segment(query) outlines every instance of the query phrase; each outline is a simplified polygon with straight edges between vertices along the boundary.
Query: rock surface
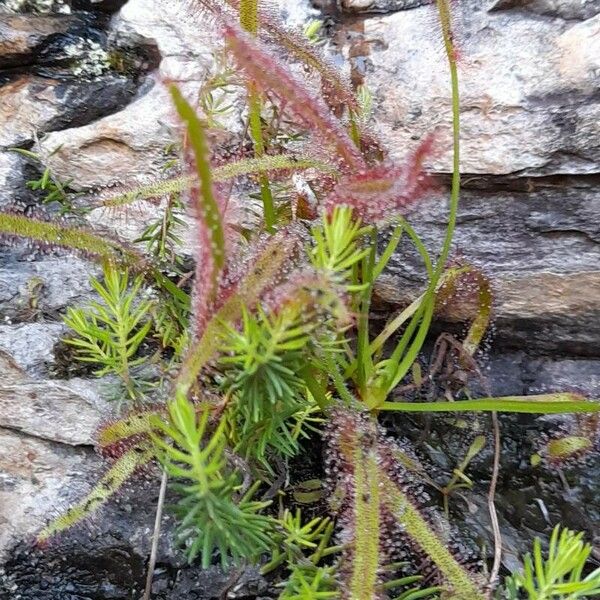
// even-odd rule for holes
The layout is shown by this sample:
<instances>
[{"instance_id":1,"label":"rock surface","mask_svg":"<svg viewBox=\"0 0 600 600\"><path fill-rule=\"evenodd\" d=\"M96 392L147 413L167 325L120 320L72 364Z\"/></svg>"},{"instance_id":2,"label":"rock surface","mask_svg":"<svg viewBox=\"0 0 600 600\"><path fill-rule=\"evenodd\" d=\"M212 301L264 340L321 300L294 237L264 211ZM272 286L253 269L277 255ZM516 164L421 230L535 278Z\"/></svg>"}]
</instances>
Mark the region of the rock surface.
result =
<instances>
[{"instance_id":1,"label":"rock surface","mask_svg":"<svg viewBox=\"0 0 600 600\"><path fill-rule=\"evenodd\" d=\"M57 320L65 312L67 305L82 304L91 297L90 275L97 274L97 269L85 261L71 256L44 256L35 261L31 260L31 250L20 256L16 253L10 255L5 249L0 255L0 321L5 322L21 322L39 318Z\"/></svg>"},{"instance_id":2,"label":"rock surface","mask_svg":"<svg viewBox=\"0 0 600 600\"><path fill-rule=\"evenodd\" d=\"M487 13L478 2L465 7L458 38L461 55L462 171L469 174L534 176L558 174L597 174L600 160L599 130L600 102L597 93L600 76L600 16L578 23L536 18L517 12ZM450 92L446 61L432 27L431 6L364 20L366 81L374 96L380 134L394 157L401 158L426 134L436 131L439 154L430 164L436 173L451 171L450 132Z\"/></svg>"},{"instance_id":3,"label":"rock surface","mask_svg":"<svg viewBox=\"0 0 600 600\"><path fill-rule=\"evenodd\" d=\"M491 277L495 298L492 349L482 360L493 393L503 395L575 390L594 398L600 396L600 240L598 184L600 180L600 21L598 0L471 0L457 16L461 54L463 192L454 251ZM83 496L106 466L91 450L96 429L112 412L95 380L55 378L56 348L66 307L90 299L89 275L98 271L85 261L57 252L48 255L17 245L0 249L0 565L0 598L13 600L128 599L139 597L144 581L158 490L157 473L151 470L95 518L41 552L30 541L48 519ZM155 0L7 0L10 10L39 14L11 16L0 24L0 64L12 70L0 74L0 147L33 145L57 177L81 191L119 183L130 186L156 176L165 160L164 148L175 139L178 126L163 81L176 81L193 101L210 67L215 36L185 13L180 3ZM341 21L332 25L340 52L352 58L354 82L365 81L373 95L379 135L399 161L428 133L436 130L438 150L430 166L445 181L450 168L450 94L443 50L434 33L436 11L423 0L322 0L320 4ZM597 464L588 465L589 471L567 470L570 503L563 502L563 483L554 471L535 472L527 462L541 434L564 422L512 417L503 420L503 478L498 502L507 537L507 565L514 567L523 546L523 531L544 532L547 516L580 528L597 516ZM172 521L165 519L152 598L219 598L232 577L217 570L188 569L170 542ZM101 63L99 72L72 73L63 35L88 17L59 14L81 10L110 13L95 20L89 32L102 50L130 48L149 59L132 74ZM39 199L22 185L36 170L21 156L3 151L0 155L0 206L40 214ZM392 305L408 303L422 284L422 266L406 244L394 258L378 295ZM464 430L444 419L434 422L432 444L424 454L447 475L466 450ZM438 252L447 218L447 190L442 187L410 217L431 253ZM475 466L479 488L464 522L484 540L489 532L484 499L489 452ZM127 238L153 215L150 210L125 225L96 210L86 217L92 225L116 229ZM267 582L247 570L228 597L268 596ZM307 1L279 0L279 6L290 22L301 23L314 14ZM84 40L70 50L79 63L91 48ZM450 305L443 318L462 322L468 315ZM545 513L538 501L552 498Z\"/></svg>"},{"instance_id":4,"label":"rock surface","mask_svg":"<svg viewBox=\"0 0 600 600\"><path fill-rule=\"evenodd\" d=\"M530 179L533 190L498 191L486 189L467 189L463 191L455 238L456 255L482 270L492 281L497 342L504 345L526 346L552 352L567 352L597 355L597 341L600 334L600 227L592 215L600 211L600 201L592 186L584 183L546 186ZM415 294L415 285L423 278L423 266L415 251L406 243L392 260L389 271L379 286L380 295L393 304L404 303ZM443 197L430 201L418 208L411 219L429 251L434 255L438 252L447 220L447 201ZM454 320L460 316L449 311L445 316Z\"/></svg>"},{"instance_id":5,"label":"rock surface","mask_svg":"<svg viewBox=\"0 0 600 600\"><path fill-rule=\"evenodd\" d=\"M570 0L492 0L489 6L490 10L517 9L522 9L537 14L568 19L588 19L600 13L600 0L578 0L574 1Z\"/></svg>"},{"instance_id":6,"label":"rock surface","mask_svg":"<svg viewBox=\"0 0 600 600\"><path fill-rule=\"evenodd\" d=\"M131 100L135 92L135 85L126 78L110 75L96 79L92 82L63 82L35 76L25 75L0 87L0 148L5 149L26 144L34 139L35 134L40 134L62 128L68 124L85 124L120 108Z\"/></svg>"},{"instance_id":7,"label":"rock surface","mask_svg":"<svg viewBox=\"0 0 600 600\"><path fill-rule=\"evenodd\" d=\"M492 280L496 299L495 310L499 343L553 352L597 353L597 341L600 334L600 234L593 216L600 209L596 192L600 170L600 99L597 93L600 82L600 14L578 22L538 17L529 10L487 11L500 6L471 1L457 16L461 59L461 168L464 186L455 239L456 253L482 269ZM427 133L436 132L436 152L429 165L436 174L450 171L450 92L444 54L430 27L436 18L429 5L364 19L345 30L344 49L354 63L354 76L365 80L374 97L377 130L395 159L401 161ZM447 203L441 195L416 209L410 218L431 252L438 252L447 218ZM381 294L393 303L403 303L415 293L416 270L421 267L416 258L408 258L404 252L394 257L387 281L381 287ZM591 8L594 3L573 3ZM564 16L558 8L552 15Z\"/></svg>"},{"instance_id":8,"label":"rock surface","mask_svg":"<svg viewBox=\"0 0 600 600\"><path fill-rule=\"evenodd\" d=\"M4 15L0 21L0 68L19 67L30 65L35 61L35 54L41 50L43 44L52 36L63 34L69 30L77 20L75 17L18 15Z\"/></svg>"}]
</instances>

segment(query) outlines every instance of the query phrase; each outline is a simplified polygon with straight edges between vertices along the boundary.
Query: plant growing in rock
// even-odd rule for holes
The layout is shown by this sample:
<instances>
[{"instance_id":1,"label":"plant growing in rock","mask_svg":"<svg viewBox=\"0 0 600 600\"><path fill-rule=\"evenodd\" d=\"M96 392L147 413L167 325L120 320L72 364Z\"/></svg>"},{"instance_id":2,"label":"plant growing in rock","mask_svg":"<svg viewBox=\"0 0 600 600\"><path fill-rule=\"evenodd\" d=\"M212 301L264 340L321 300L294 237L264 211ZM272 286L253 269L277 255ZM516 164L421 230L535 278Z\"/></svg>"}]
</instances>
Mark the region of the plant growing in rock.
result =
<instances>
[{"instance_id":1,"label":"plant growing in rock","mask_svg":"<svg viewBox=\"0 0 600 600\"><path fill-rule=\"evenodd\" d=\"M394 396L411 375L419 387L416 362L428 334L436 306L461 277L470 277L476 288L477 310L464 341L447 342L467 369L490 321L491 292L488 280L469 265L448 265L460 190L458 70L448 1L436 1L450 70L453 105L454 162L448 228L435 262L405 217L429 191L423 165L436 143L428 136L401 165L376 159L353 91L312 45L282 28L252 0L199 3L216 17L228 49L247 82L248 126L255 156L213 166L205 122L174 85L171 89L174 106L186 128L183 152L184 174L105 201L105 205L125 205L134 199L184 191L197 246L193 288L189 296L181 288L185 281L133 247L86 231L10 214L0 214L0 230L5 236L32 239L36 244L62 246L114 265L106 271L108 304L119 298L119 321L130 324L118 355L126 366L150 326L141 326L143 310L132 302L142 277L161 294L164 345L173 351L167 395L158 394L153 405L108 424L98 433L99 448L115 462L87 498L47 526L38 538L44 542L98 509L140 467L157 460L178 496L179 537L191 560L198 558L205 567L218 559L223 566L244 561L263 561L263 573L278 572L283 598L385 598L392 592L405 600L439 593L462 600L485 598L496 585L499 547L489 583L476 570L479 556L452 533L446 538L434 527L423 489L426 471L407 444L389 438L377 423L380 412L599 412L600 404L569 393L522 397L437 400L416 403ZM300 451L303 438L321 434L328 468L331 517L303 521L286 499L279 515L271 502L279 466ZM423 294L376 332L370 315L375 284L405 234L422 256L429 280ZM263 207L263 228L242 239L231 225L229 192L222 182L244 176L254 178ZM263 114L271 105L293 116L309 151L270 154L277 131L264 127ZM296 201L296 215L309 218L282 218L272 184L290 172L303 173L305 186ZM86 357L107 368L100 343L105 332L89 319L76 321L70 319L86 340ZM321 80L321 96L310 93L304 82L276 57L267 42L294 57ZM588 557L579 551L572 582L586 586L580 566ZM131 292L113 266L138 274ZM512 589L532 587L527 575L513 580Z\"/></svg>"},{"instance_id":2,"label":"plant growing in rock","mask_svg":"<svg viewBox=\"0 0 600 600\"><path fill-rule=\"evenodd\" d=\"M92 277L91 285L101 298L102 302L93 302L86 309L69 307L64 321L77 335L66 340L68 344L74 347L77 360L100 366L95 375L100 376L111 373L117 375L123 384L128 400L135 402L144 396L144 379L140 374L137 378L134 370L147 362L147 357L136 356L141 345L149 334L152 324L149 314L153 305L153 301L140 299L138 294L143 282L142 276L138 276L128 290L129 279L127 271L120 273L108 263L104 267L103 283Z\"/></svg>"}]
</instances>

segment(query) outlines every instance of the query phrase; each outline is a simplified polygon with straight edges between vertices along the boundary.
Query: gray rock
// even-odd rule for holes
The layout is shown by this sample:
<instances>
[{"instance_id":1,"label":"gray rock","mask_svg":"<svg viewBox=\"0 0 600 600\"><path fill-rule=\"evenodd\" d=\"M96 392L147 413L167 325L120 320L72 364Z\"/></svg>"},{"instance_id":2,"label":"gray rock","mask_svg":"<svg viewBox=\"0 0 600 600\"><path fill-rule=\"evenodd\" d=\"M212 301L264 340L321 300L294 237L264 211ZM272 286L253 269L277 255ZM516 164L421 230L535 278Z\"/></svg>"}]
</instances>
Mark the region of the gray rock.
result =
<instances>
[{"instance_id":1,"label":"gray rock","mask_svg":"<svg viewBox=\"0 0 600 600\"><path fill-rule=\"evenodd\" d=\"M532 13L571 20L591 18L600 12L600 2L596 0L489 0L488 10L492 11L499 10L518 9ZM350 13L388 13L398 11L407 10L421 6L433 4L433 0L341 0L341 7L343 11ZM461 9L459 5L455 10L459 13ZM481 6L484 2L478 2Z\"/></svg>"},{"instance_id":2,"label":"gray rock","mask_svg":"<svg viewBox=\"0 0 600 600\"><path fill-rule=\"evenodd\" d=\"M0 13L21 13L26 14L30 13L35 14L53 14L55 13L66 14L70 12L70 7L67 0L4 0L3 4L0 8Z\"/></svg>"},{"instance_id":3,"label":"gray rock","mask_svg":"<svg viewBox=\"0 0 600 600\"><path fill-rule=\"evenodd\" d=\"M11 356L0 350L0 366L3 377L0 383L0 428L7 428L50 441L71 445L93 445L98 428L110 415L110 406L99 395L97 382L75 380L67 382L59 382L32 378L24 372Z\"/></svg>"},{"instance_id":4,"label":"gray rock","mask_svg":"<svg viewBox=\"0 0 600 600\"><path fill-rule=\"evenodd\" d=\"M160 167L165 163L164 148L179 137L180 124L174 112L169 94L161 81L175 81L186 96L192 100L196 98L202 83L214 62L212 53L218 47L219 37L215 30L210 35L212 25L184 3L165 3L158 0L130 0L113 19L110 34L111 42L120 46L149 45L157 47L161 57L157 75L143 87L144 94L119 112L98 120L84 127L66 129L49 134L41 143L40 147L54 173L65 179L72 179L74 189L89 189L114 185L135 186L160 177ZM300 23L314 14L307 1L298 2L279 0L279 9L289 23ZM240 133L243 128L242 114L244 107L241 101L226 125L229 132ZM229 133L223 133L228 140L233 136Z\"/></svg>"},{"instance_id":5,"label":"gray rock","mask_svg":"<svg viewBox=\"0 0 600 600\"><path fill-rule=\"evenodd\" d=\"M461 166L465 188L462 198L455 241L456 251L485 271L493 281L496 302L495 321L497 343L561 352L595 353L598 336L600 232L593 216L599 209L592 176L600 172L599 130L600 104L596 95L600 78L599 16L577 23L531 17L531 13L512 11L489 13L475 1L464 12L457 36L461 52L460 80L462 97ZM450 116L448 71L443 52L431 35L432 12L430 6L363 20L364 36L350 37L346 51L352 55L362 47L365 82L374 93L378 133L399 162L427 133L436 132L437 147L428 167L434 172L445 173L451 170ZM416 270L421 264L404 249L392 260L389 280L381 285L382 295L404 302L415 293ZM432 253L438 253L447 219L446 201L433 200L418 207L411 218Z\"/></svg>"},{"instance_id":6,"label":"gray rock","mask_svg":"<svg viewBox=\"0 0 600 600\"><path fill-rule=\"evenodd\" d=\"M560 17L566 19L587 19L597 15L600 11L600 0L492 0L490 4L490 10L521 9L537 14Z\"/></svg>"},{"instance_id":7,"label":"gray rock","mask_svg":"<svg viewBox=\"0 0 600 600\"><path fill-rule=\"evenodd\" d=\"M168 89L157 80L163 79L177 81L184 93L191 98L196 97L202 81L210 65L212 44L198 34L198 20L189 16L181 3L164 3L153 0L130 0L112 22L110 35L112 42L118 46L151 45L157 47L161 57L158 75L149 79L143 87L143 95L120 111L82 127L66 129L49 134L40 144L40 149L55 174L64 179L72 179L74 189L88 189L118 184L131 185L140 184L159 177L161 168L165 161L163 149L177 137L180 125L173 110Z\"/></svg>"},{"instance_id":8,"label":"gray rock","mask_svg":"<svg viewBox=\"0 0 600 600\"><path fill-rule=\"evenodd\" d=\"M486 13L475 2L472 10L466 11L458 35L461 58L462 155L461 168L464 173L499 175L593 174L599 172L600 152L599 138L600 104L597 93L600 77L600 16L570 25L552 19L533 19L519 12ZM415 145L415 141L435 131L437 155L429 163L434 172L451 171L450 100L448 69L441 43L431 31L436 19L428 6L364 20L364 44L357 40L346 51L355 53L363 47L362 55L355 58L355 65L364 64L365 79L374 96L378 132L394 158L401 160Z\"/></svg>"},{"instance_id":9,"label":"gray rock","mask_svg":"<svg viewBox=\"0 0 600 600\"><path fill-rule=\"evenodd\" d=\"M49 367L53 364L55 360L53 348L57 341L67 331L67 327L61 323L25 323L16 325L0 325L0 350L10 355L13 361L22 369L30 375L35 376L47 375Z\"/></svg>"},{"instance_id":10,"label":"gray rock","mask_svg":"<svg viewBox=\"0 0 600 600\"><path fill-rule=\"evenodd\" d=\"M341 0L341 7L344 12L353 13L390 13L390 12L406 10L430 4L432 0Z\"/></svg>"},{"instance_id":11,"label":"gray rock","mask_svg":"<svg viewBox=\"0 0 600 600\"><path fill-rule=\"evenodd\" d=\"M56 321L69 305L84 303L92 297L89 281L90 275L99 273L96 267L88 262L72 256L41 257L36 261L23 259L19 260L18 254L9 255L5 249L0 255L0 322L15 322L28 321L43 316Z\"/></svg>"},{"instance_id":12,"label":"gray rock","mask_svg":"<svg viewBox=\"0 0 600 600\"><path fill-rule=\"evenodd\" d=\"M128 0L70 0L70 5L72 10L97 11L111 13L117 12Z\"/></svg>"},{"instance_id":13,"label":"gray rock","mask_svg":"<svg viewBox=\"0 0 600 600\"><path fill-rule=\"evenodd\" d=\"M577 392L593 398L600 398L600 361L596 360L576 359L532 359L527 369L530 378L529 393L539 393L559 391L564 390Z\"/></svg>"},{"instance_id":14,"label":"gray rock","mask_svg":"<svg viewBox=\"0 0 600 600\"><path fill-rule=\"evenodd\" d=\"M38 148L55 175L62 179L73 179L71 186L75 189L87 189L118 184L134 185L148 181L149 177L158 178L164 159L164 149L174 138L172 131L176 124L170 103L169 94L164 86L155 84L149 92L119 112L79 128L65 129L48 134L40 143Z\"/></svg>"},{"instance_id":15,"label":"gray rock","mask_svg":"<svg viewBox=\"0 0 600 600\"><path fill-rule=\"evenodd\" d=\"M25 158L13 152L4 151L0 150L0 208L8 208L17 205L23 206L33 203L33 193L27 189L25 184L26 178L27 162Z\"/></svg>"},{"instance_id":16,"label":"gray rock","mask_svg":"<svg viewBox=\"0 0 600 600\"><path fill-rule=\"evenodd\" d=\"M593 189L568 185L535 189L531 191L489 191L478 189L463 189L455 237L455 254L482 270L491 279L494 296L495 343L556 351L595 354L600 333L600 229L592 215L600 209L600 201ZM389 302L404 304L412 298L422 283L423 269L420 259L406 242L391 260L389 270L378 287L378 293ZM435 256L439 251L447 218L447 203L443 197L421 204L409 219L413 223L431 254ZM449 320L461 320L459 307L450 306L444 314Z\"/></svg>"},{"instance_id":17,"label":"gray rock","mask_svg":"<svg viewBox=\"0 0 600 600\"><path fill-rule=\"evenodd\" d=\"M87 449L72 448L6 429L0 428L0 559L5 558L9 548L15 541L26 540L31 544L31 539L44 525L50 517L82 497L89 487L88 480L91 474L98 470L100 459Z\"/></svg>"}]
</instances>

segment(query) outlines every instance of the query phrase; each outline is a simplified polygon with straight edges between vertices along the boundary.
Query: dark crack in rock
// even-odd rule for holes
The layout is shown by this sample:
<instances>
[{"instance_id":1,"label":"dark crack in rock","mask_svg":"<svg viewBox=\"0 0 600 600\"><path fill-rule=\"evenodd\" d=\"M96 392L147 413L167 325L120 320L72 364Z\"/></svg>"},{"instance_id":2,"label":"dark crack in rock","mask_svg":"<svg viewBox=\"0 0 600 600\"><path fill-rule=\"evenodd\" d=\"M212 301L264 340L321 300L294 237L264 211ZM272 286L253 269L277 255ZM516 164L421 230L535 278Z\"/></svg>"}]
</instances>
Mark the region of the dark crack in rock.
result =
<instances>
[{"instance_id":1,"label":"dark crack in rock","mask_svg":"<svg viewBox=\"0 0 600 600\"><path fill-rule=\"evenodd\" d=\"M407 10L430 4L432 0L341 0L341 6L343 11L352 14L368 14L387 13Z\"/></svg>"},{"instance_id":2,"label":"dark crack in rock","mask_svg":"<svg viewBox=\"0 0 600 600\"><path fill-rule=\"evenodd\" d=\"M591 18L600 13L600 0L491 0L489 10L498 10L519 9L536 14L567 19L577 19L581 20Z\"/></svg>"}]
</instances>

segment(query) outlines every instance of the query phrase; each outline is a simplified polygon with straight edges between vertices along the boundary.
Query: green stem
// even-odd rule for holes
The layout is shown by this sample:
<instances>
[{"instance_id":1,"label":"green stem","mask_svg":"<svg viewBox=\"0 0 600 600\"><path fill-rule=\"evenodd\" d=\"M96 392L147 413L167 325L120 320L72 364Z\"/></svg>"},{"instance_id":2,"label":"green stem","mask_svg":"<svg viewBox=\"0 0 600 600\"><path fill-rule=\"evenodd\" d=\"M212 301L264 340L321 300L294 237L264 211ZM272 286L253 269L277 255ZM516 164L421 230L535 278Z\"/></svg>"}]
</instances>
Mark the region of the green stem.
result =
<instances>
[{"instance_id":1,"label":"green stem","mask_svg":"<svg viewBox=\"0 0 600 600\"><path fill-rule=\"evenodd\" d=\"M449 219L443 246L441 253L436 266L434 277L434 289L443 270L449 255L455 228L459 202L461 178L460 175L460 103L458 73L457 66L453 51L448 51L448 60L450 69L452 93L453 143L453 168L451 190Z\"/></svg>"},{"instance_id":2,"label":"green stem","mask_svg":"<svg viewBox=\"0 0 600 600\"><path fill-rule=\"evenodd\" d=\"M361 294L360 310L358 319L357 360L357 385L363 396L367 394L367 387L373 371L373 358L370 351L369 328L369 314L373 283L373 273L375 264L377 247L377 228L374 227L370 233L370 253L362 259L361 272L362 283L367 286Z\"/></svg>"},{"instance_id":3,"label":"green stem","mask_svg":"<svg viewBox=\"0 0 600 600\"><path fill-rule=\"evenodd\" d=\"M264 156L265 148L263 136L261 118L262 103L259 93L251 81L248 85L249 119L250 134L253 140L255 154L257 158ZM266 230L272 233L277 220L274 206L273 197L268 178L265 174L261 174L259 178L260 190L263 207ZM239 6L239 17L241 26L252 35L256 36L259 24L258 11L258 0L241 0Z\"/></svg>"},{"instance_id":4,"label":"green stem","mask_svg":"<svg viewBox=\"0 0 600 600\"><path fill-rule=\"evenodd\" d=\"M379 406L379 410L406 412L491 412L495 411L500 412L539 414L595 413L600 411L600 402L588 401L550 401L536 400L534 396L526 397L484 398L480 399L450 402L446 401L438 402L386 402Z\"/></svg>"},{"instance_id":5,"label":"green stem","mask_svg":"<svg viewBox=\"0 0 600 600\"><path fill-rule=\"evenodd\" d=\"M259 95L251 83L249 86L249 112L250 130L254 145L255 156L259 158L263 156L265 151L262 129L261 116L262 103ZM267 175L262 173L259 178L260 189L266 228L268 232L273 232L277 220L274 205L272 193Z\"/></svg>"},{"instance_id":6,"label":"green stem","mask_svg":"<svg viewBox=\"0 0 600 600\"><path fill-rule=\"evenodd\" d=\"M417 355L425 341L434 312L435 292L449 256L455 229L460 195L460 101L458 72L452 35L448 0L437 0L440 23L450 71L452 100L453 161L453 167L450 202L448 223L442 249L426 292L425 303L429 305L425 311L417 333L407 353L407 357ZM388 382L390 390L408 373L413 360L403 360L402 367L397 370L392 381Z\"/></svg>"}]
</instances>

